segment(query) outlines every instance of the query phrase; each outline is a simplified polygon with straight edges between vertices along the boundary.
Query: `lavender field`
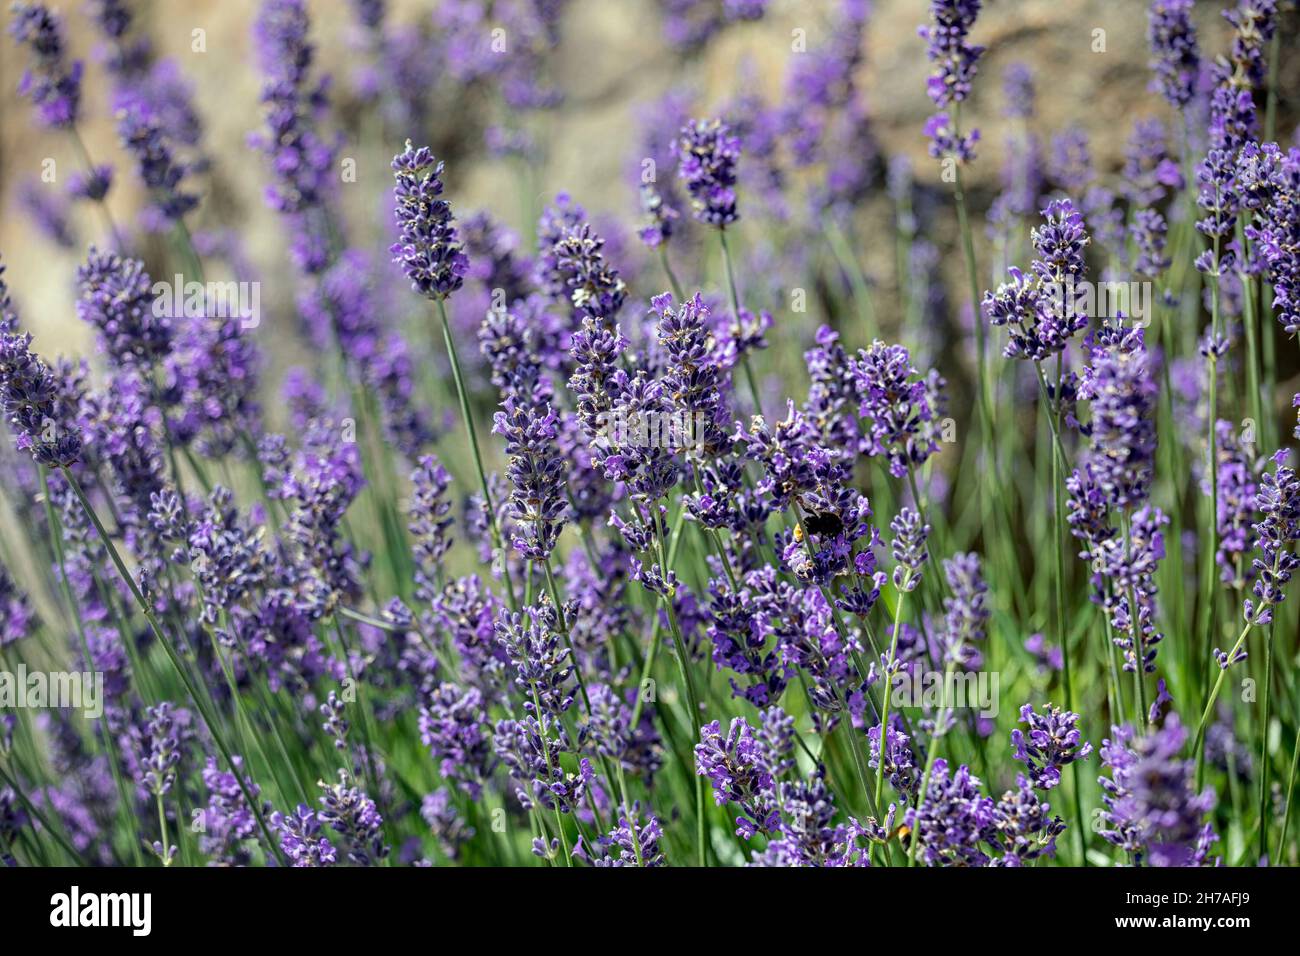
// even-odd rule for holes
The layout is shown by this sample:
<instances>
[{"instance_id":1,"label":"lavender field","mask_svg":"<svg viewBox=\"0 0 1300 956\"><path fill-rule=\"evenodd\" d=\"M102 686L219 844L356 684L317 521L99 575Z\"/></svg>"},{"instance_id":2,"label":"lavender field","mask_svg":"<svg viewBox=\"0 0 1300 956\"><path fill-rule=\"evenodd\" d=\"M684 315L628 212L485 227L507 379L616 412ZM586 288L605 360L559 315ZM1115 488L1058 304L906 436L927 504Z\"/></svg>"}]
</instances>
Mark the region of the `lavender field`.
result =
<instances>
[{"instance_id":1,"label":"lavender field","mask_svg":"<svg viewBox=\"0 0 1300 956\"><path fill-rule=\"evenodd\" d=\"M1300 348L1300 14L1292 0L1096 2L1054 33L1027 12L1019 47L1015 3L951 0L686 0L595 4L581 0L270 0L230 5L220 31L138 0L13 3L3 39L0 340L0 859L8 866L1258 867L1300 864L1300 822L1291 820L1300 748Z\"/></svg>"}]
</instances>

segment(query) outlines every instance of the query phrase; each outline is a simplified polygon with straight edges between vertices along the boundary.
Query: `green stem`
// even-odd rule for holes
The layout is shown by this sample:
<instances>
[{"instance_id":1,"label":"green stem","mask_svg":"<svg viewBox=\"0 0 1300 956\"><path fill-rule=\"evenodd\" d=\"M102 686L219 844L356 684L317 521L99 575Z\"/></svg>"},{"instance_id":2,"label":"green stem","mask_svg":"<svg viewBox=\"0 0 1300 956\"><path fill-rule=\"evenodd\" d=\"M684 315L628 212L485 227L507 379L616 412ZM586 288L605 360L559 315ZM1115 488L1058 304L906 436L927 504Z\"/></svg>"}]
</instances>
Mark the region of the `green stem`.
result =
<instances>
[{"instance_id":1,"label":"green stem","mask_svg":"<svg viewBox=\"0 0 1300 956\"><path fill-rule=\"evenodd\" d=\"M741 321L741 310L734 268L725 229L719 229L718 231L728 290L729 302L734 322L739 329ZM741 355L740 364L748 385L755 408L755 413L761 415L763 410L759 391L747 355Z\"/></svg>"},{"instance_id":2,"label":"green stem","mask_svg":"<svg viewBox=\"0 0 1300 956\"><path fill-rule=\"evenodd\" d=\"M693 742L699 736L700 718L699 701L685 643L681 633L671 595L666 593L661 598L668 619L680 676L685 688L689 713L688 730ZM707 842L705 828L704 780L700 775L695 774L697 864L702 867L707 866ZM671 573L667 565L667 548L663 527L658 513L652 506L652 517L658 542L661 563L665 576Z\"/></svg>"},{"instance_id":3,"label":"green stem","mask_svg":"<svg viewBox=\"0 0 1300 956\"><path fill-rule=\"evenodd\" d=\"M1064 560L1065 532L1064 476L1062 472L1065 456L1061 441L1062 388L1064 375L1062 353L1057 353L1055 403L1044 407L1045 413L1052 423L1051 475L1053 494L1054 608L1054 623L1057 640L1062 656L1062 680L1067 711L1074 711L1074 702L1068 637L1065 624ZM1078 762L1072 763L1073 802L1081 865L1087 866L1086 842ZM1040 367L1040 381L1043 374Z\"/></svg>"},{"instance_id":4,"label":"green stem","mask_svg":"<svg viewBox=\"0 0 1300 956\"><path fill-rule=\"evenodd\" d=\"M883 808L883 786L888 756L887 735L892 693L892 673L897 651L898 641L906 595L914 573L908 568L898 589L889 653L884 665L880 730L874 802L877 808Z\"/></svg>"},{"instance_id":5,"label":"green stem","mask_svg":"<svg viewBox=\"0 0 1300 956\"><path fill-rule=\"evenodd\" d=\"M679 305L685 301L685 295L684 290L671 265L667 252L667 244L661 242L658 248L660 263L669 282L675 298Z\"/></svg>"},{"instance_id":6,"label":"green stem","mask_svg":"<svg viewBox=\"0 0 1300 956\"><path fill-rule=\"evenodd\" d=\"M1226 679L1228 668L1221 667L1217 678L1207 698L1194 740L1194 749L1196 753L1196 784L1198 791L1202 786L1204 774L1204 744L1205 734L1214 705ZM1229 662L1233 659L1244 644L1257 619L1271 604L1263 603L1255 612L1247 622L1239 637L1228 654Z\"/></svg>"},{"instance_id":7,"label":"green stem","mask_svg":"<svg viewBox=\"0 0 1300 956\"><path fill-rule=\"evenodd\" d=\"M1263 691L1263 717L1260 736L1259 788L1258 813L1259 827L1257 851L1257 861L1262 862L1267 852L1267 834L1268 830L1266 813L1269 778L1269 750L1268 746L1271 699L1271 686L1273 678L1273 657L1272 653L1273 629L1271 624L1267 629L1265 643L1265 675Z\"/></svg>"},{"instance_id":8,"label":"green stem","mask_svg":"<svg viewBox=\"0 0 1300 956\"><path fill-rule=\"evenodd\" d=\"M1216 236L1213 241L1214 271L1211 277L1211 340L1207 358L1208 366L1208 397L1207 436L1209 455L1207 466L1211 489L1211 502L1209 520L1209 540L1204 557L1206 600L1201 653L1211 657L1216 626L1218 588L1214 573L1216 554L1218 547L1218 502L1219 498L1217 429L1218 400L1217 343L1219 327L1219 307L1220 285L1218 274L1220 239Z\"/></svg>"},{"instance_id":9,"label":"green stem","mask_svg":"<svg viewBox=\"0 0 1300 956\"><path fill-rule=\"evenodd\" d=\"M1300 764L1300 729L1297 729L1288 779L1285 806L1277 850L1273 861L1275 865L1281 865L1285 848L1295 782L1297 775L1297 769Z\"/></svg>"},{"instance_id":10,"label":"green stem","mask_svg":"<svg viewBox=\"0 0 1300 956\"><path fill-rule=\"evenodd\" d=\"M502 566L508 595L513 611L518 612L518 607L510 577L508 563L502 550L502 539L482 459L473 418L451 329L443 298L438 296L435 301L440 319L445 346L452 371L462 418L465 427L481 489L495 551L502 554Z\"/></svg>"}]
</instances>

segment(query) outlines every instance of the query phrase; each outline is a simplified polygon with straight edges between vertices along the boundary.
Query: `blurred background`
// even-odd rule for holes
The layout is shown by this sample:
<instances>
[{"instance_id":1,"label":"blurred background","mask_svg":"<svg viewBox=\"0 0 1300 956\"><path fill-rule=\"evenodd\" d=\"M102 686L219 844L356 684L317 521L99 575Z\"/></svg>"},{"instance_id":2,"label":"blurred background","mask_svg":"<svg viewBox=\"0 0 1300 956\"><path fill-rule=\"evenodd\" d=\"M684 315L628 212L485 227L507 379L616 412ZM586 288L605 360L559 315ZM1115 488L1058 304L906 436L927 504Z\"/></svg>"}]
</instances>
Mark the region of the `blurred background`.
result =
<instances>
[{"instance_id":1,"label":"blurred background","mask_svg":"<svg viewBox=\"0 0 1300 956\"><path fill-rule=\"evenodd\" d=\"M839 0L772 0L760 20L699 25L720 3L642 0L575 0L537 5L558 12L554 35L518 37L509 2L391 0L378 35L360 20L368 4L330 0L310 4L318 74L329 73L331 108L322 125L342 138L340 157L356 159L356 182L340 185L341 199L354 221L369 222L374 251L387 247L388 161L406 138L429 143L448 164L445 183L459 217L484 207L529 242L542 206L559 190L568 190L607 231L616 264L629 276L636 274L639 161L657 102L674 93L692 115L722 114L755 94L772 107L786 99L800 60L818 56L844 34ZM988 47L967 114L983 133L980 156L967 174L978 219L996 195L1006 162L1001 143L1017 120L1006 117L1001 77L1013 62L1028 65L1037 90L1032 128L1044 143L1070 125L1085 131L1099 178L1117 173L1135 120L1150 115L1170 119L1168 107L1148 90L1147 3L1127 0L987 0L974 37ZM192 177L202 202L186 221L196 236L237 229L252 272L263 281L263 311L273 313L269 335L280 335L294 323L274 321L273 309L292 309L293 286L282 226L261 197L270 178L266 158L247 143L261 123L261 77L252 40L257 0L133 2L133 33L151 38L155 58L172 60L198 111L207 170ZM44 352L79 353L89 348L90 330L75 320L73 271L89 243L104 240L102 221L87 204L67 208L65 178L80 162L67 134L37 128L16 90L28 56L7 36L0 45L0 243L16 303ZM873 292L881 329L888 330L901 314L901 285L891 242L872 242L876 223L893 221L895 208L886 195L885 156L909 159L920 187L940 186L921 128L932 107L924 93L928 66L916 27L926 17L923 0L872 0L855 74L864 130L847 142L872 173L870 187L854 207L853 245ZM85 0L63 0L52 5L63 18L71 56L86 61L80 133L95 161L117 167L108 204L117 222L134 223L142 205L140 182L118 142L110 110L105 41ZM505 57L540 57L554 90L509 93L509 79L477 74L458 64L457 50L472 46L500 23L507 23ZM960 280L960 258L949 254L955 226L946 208L924 227L940 254L935 268ZM1197 4L1203 54L1226 50L1230 35L1218 2ZM1283 57L1280 131L1291 132L1300 57ZM767 224L751 202L742 229L751 244ZM154 273L163 267L156 237L141 251ZM744 166L768 162L751 136ZM1282 18L1283 47L1295 36L1295 12ZM815 182L827 172L814 164L797 172ZM708 44L692 44L690 30L710 30ZM41 182L42 169L53 159L55 182ZM1002 265L980 251L992 279ZM801 338L808 341L818 322L810 318ZM394 85L407 102L391 103Z\"/></svg>"}]
</instances>

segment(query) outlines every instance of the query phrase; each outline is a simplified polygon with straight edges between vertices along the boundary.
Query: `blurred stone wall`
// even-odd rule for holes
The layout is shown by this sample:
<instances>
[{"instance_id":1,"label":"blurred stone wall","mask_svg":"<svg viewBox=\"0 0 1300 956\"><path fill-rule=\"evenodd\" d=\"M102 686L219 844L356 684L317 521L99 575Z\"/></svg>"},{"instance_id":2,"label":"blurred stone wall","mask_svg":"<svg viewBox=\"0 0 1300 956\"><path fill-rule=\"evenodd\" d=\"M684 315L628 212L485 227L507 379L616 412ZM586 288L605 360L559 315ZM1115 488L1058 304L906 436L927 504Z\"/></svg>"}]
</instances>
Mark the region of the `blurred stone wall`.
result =
<instances>
[{"instance_id":1,"label":"blurred stone wall","mask_svg":"<svg viewBox=\"0 0 1300 956\"><path fill-rule=\"evenodd\" d=\"M663 43L659 12L653 0L573 0L565 14L563 43L551 65L569 100L544 122L548 158L533 180L541 195L571 189L592 212L632 213L636 199L625 177L637 105L679 83L695 84L706 107L733 96L744 75L769 97L779 96L795 30L805 30L810 51L824 39L834 0L773 0L765 21L731 27L699 56L685 63ZM988 48L967 115L984 130L981 156L970 176L977 199L992 186L1000 166L1001 74L1006 65L1019 59L1033 68L1039 88L1039 130L1044 136L1071 121L1089 130L1099 167L1117 168L1132 120L1144 114L1168 115L1163 103L1147 91L1146 6L1142 0L988 0L973 35ZM156 0L134 4L160 55L176 57L192 81L215 166L198 219L238 227L263 270L284 266L283 241L260 196L267 177L263 158L245 144L260 121L259 78L250 47L256 0ZM99 224L85 208L75 213L81 244L63 251L32 232L15 202L19 180L37 176L45 158L55 158L61 176L74 168L75 154L65 136L33 128L28 105L15 94L25 56L6 35L0 44L0 246L9 268L8 278L29 325L47 339L49 352L84 348L87 333L72 318L72 270ZM928 67L916 28L926 15L924 0L874 0L863 76L879 138L888 151L907 153L927 176L922 125L931 108L923 90ZM107 111L104 71L95 54L96 39L80 0L55 0L69 27L71 52L87 61L83 134L94 158L120 166L110 202L116 219L133 217L140 197L133 173L118 148ZM356 63L351 5L345 0L317 0L310 4L320 67L336 75L335 97L348 117L348 74ZM526 203L518 201L509 166L484 159L458 165L448 176L458 202L487 205L517 228L522 226ZM401 143L354 142L365 201L377 203L389 181L385 160ZM1202 52L1225 51L1229 34L1213 2L1198 4ZM391 17L402 22L429 16L433 0L392 0ZM1291 55L1282 84L1284 98L1294 99L1300 57ZM190 49L195 29L205 30L206 53ZM450 126L474 118L451 113L436 120ZM347 132L352 140L364 139L362 117ZM1096 30L1104 30L1105 52L1095 52ZM1286 23L1294 42L1294 13Z\"/></svg>"}]
</instances>

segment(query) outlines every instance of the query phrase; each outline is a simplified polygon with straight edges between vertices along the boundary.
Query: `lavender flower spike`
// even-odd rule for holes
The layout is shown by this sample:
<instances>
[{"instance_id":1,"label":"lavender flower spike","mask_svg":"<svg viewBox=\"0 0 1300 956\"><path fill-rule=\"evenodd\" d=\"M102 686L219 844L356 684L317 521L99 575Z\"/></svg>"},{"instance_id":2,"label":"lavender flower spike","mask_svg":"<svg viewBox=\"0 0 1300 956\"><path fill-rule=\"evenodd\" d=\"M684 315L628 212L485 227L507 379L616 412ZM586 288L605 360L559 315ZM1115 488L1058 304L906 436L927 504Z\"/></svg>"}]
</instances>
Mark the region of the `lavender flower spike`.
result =
<instances>
[{"instance_id":1,"label":"lavender flower spike","mask_svg":"<svg viewBox=\"0 0 1300 956\"><path fill-rule=\"evenodd\" d=\"M42 3L15 3L12 8L12 22L8 31L18 43L30 46L35 58L20 80L18 92L30 98L43 125L52 128L71 128L78 118L83 67L80 60L67 64L61 19Z\"/></svg>"},{"instance_id":2,"label":"lavender flower spike","mask_svg":"<svg viewBox=\"0 0 1300 956\"><path fill-rule=\"evenodd\" d=\"M389 251L411 281L413 290L430 299L443 299L461 286L468 267L468 259L462 250L449 203L441 198L443 163L436 161L428 147L415 148L408 139L404 151L394 157L391 165L395 176L395 220L400 232L400 241L392 245Z\"/></svg>"},{"instance_id":3,"label":"lavender flower spike","mask_svg":"<svg viewBox=\"0 0 1300 956\"><path fill-rule=\"evenodd\" d=\"M970 92L978 61L984 51L984 47L967 43L967 37L981 9L981 0L931 0L930 9L931 24L919 28L918 33L927 43L927 56L935 65L927 83L927 92L934 103L941 108L966 99Z\"/></svg>"},{"instance_id":4,"label":"lavender flower spike","mask_svg":"<svg viewBox=\"0 0 1300 956\"><path fill-rule=\"evenodd\" d=\"M1079 715L1050 706L1041 714L1035 712L1030 704L1024 704L1020 711L1020 721L1029 725L1028 735L1016 728L1011 733L1015 759L1025 763L1035 788L1050 791L1060 783L1060 768L1088 756L1092 751L1092 744L1081 741L1082 733L1077 726Z\"/></svg>"},{"instance_id":5,"label":"lavender flower spike","mask_svg":"<svg viewBox=\"0 0 1300 956\"><path fill-rule=\"evenodd\" d=\"M1149 12L1148 39L1152 54L1150 65L1155 75L1151 83L1151 88L1162 95L1176 109L1184 109L1195 96L1200 64L1196 29L1191 19L1192 0L1153 0Z\"/></svg>"},{"instance_id":6,"label":"lavender flower spike","mask_svg":"<svg viewBox=\"0 0 1300 956\"><path fill-rule=\"evenodd\" d=\"M36 462L52 468L62 468L77 462L82 446L80 432L69 411L64 409L59 398L60 389L54 374L38 356L30 350L31 335L15 331L0 333L0 414L15 434L18 448L30 453Z\"/></svg>"},{"instance_id":7,"label":"lavender flower spike","mask_svg":"<svg viewBox=\"0 0 1300 956\"><path fill-rule=\"evenodd\" d=\"M676 145L679 162L678 174L690 196L694 217L704 224L723 229L740 219L736 207L736 166L740 155L741 143L726 124L717 119L694 121L683 128Z\"/></svg>"},{"instance_id":8,"label":"lavender flower spike","mask_svg":"<svg viewBox=\"0 0 1300 956\"><path fill-rule=\"evenodd\" d=\"M567 519L568 505L565 495L565 467L556 443L558 417L548 404L542 407L534 404L531 396L509 396L495 416L493 431L506 437L506 454L511 457L508 473L513 489L510 499L511 515L519 528L512 542L516 550L527 559L542 562L548 561Z\"/></svg>"}]
</instances>

